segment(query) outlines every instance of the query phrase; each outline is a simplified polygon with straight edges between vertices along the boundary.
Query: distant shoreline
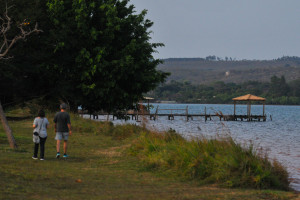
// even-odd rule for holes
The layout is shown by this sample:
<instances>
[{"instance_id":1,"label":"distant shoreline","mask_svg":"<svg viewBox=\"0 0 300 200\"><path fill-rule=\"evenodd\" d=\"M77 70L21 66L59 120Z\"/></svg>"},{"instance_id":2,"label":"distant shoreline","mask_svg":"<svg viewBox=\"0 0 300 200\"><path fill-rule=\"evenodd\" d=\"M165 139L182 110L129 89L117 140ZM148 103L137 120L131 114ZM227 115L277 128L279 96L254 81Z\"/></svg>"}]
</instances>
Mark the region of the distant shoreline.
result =
<instances>
[{"instance_id":1,"label":"distant shoreline","mask_svg":"<svg viewBox=\"0 0 300 200\"><path fill-rule=\"evenodd\" d=\"M232 104L230 103L225 104L227 103L186 103L182 102L170 101L171 102L166 101L164 102L153 102L151 103L150 101L150 104L154 104L152 103L159 104L202 104L217 105L233 105L233 102ZM300 106L300 105L296 105L282 104L264 104L267 106ZM239 105L246 105L246 103L238 103L240 104L236 104ZM253 105L261 105L263 104L252 103L254 104L250 104ZM144 102L144 104L148 104L146 103Z\"/></svg>"}]
</instances>

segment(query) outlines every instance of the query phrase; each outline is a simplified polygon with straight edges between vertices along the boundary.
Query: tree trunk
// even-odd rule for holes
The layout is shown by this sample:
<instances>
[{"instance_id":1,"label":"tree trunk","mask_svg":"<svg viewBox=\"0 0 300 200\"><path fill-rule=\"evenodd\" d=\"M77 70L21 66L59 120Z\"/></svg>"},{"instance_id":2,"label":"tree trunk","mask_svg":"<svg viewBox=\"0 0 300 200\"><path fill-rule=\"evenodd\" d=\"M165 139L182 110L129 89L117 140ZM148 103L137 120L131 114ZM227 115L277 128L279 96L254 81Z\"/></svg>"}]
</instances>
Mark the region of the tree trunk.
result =
<instances>
[{"instance_id":1,"label":"tree trunk","mask_svg":"<svg viewBox=\"0 0 300 200\"><path fill-rule=\"evenodd\" d=\"M16 142L12 133L12 131L8 124L7 120L2 107L1 102L0 103L0 118L3 125L4 130L6 134L11 148L16 149L17 147L17 146Z\"/></svg>"}]
</instances>

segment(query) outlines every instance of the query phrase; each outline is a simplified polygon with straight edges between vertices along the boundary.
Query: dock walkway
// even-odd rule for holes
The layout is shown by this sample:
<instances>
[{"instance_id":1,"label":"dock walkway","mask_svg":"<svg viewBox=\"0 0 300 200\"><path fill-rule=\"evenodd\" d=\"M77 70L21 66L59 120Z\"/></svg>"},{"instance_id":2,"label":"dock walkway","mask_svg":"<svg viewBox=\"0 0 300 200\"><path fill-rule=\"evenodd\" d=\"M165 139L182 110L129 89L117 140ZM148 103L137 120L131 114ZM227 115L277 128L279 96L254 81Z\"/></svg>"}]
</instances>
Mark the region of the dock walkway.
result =
<instances>
[{"instance_id":1,"label":"dock walkway","mask_svg":"<svg viewBox=\"0 0 300 200\"><path fill-rule=\"evenodd\" d=\"M266 115L226 115L221 112L212 114L206 113L206 108L205 106L204 113L189 113L188 107L187 105L185 109L159 109L159 106L157 106L154 113L150 113L150 112L146 110L132 111L134 110L128 111L120 112L113 114L113 121L116 117L116 119L123 119L127 120L131 118L133 120L139 120L140 117L149 117L150 120L157 120L159 116L160 117L167 117L168 120L175 120L175 117L185 117L186 121L192 120L196 117L202 117L206 120L205 121L214 119L215 118L219 119L221 121L266 121L267 117ZM91 114L91 118L93 116L94 119L98 119L98 115L108 115L108 113L100 112Z\"/></svg>"}]
</instances>

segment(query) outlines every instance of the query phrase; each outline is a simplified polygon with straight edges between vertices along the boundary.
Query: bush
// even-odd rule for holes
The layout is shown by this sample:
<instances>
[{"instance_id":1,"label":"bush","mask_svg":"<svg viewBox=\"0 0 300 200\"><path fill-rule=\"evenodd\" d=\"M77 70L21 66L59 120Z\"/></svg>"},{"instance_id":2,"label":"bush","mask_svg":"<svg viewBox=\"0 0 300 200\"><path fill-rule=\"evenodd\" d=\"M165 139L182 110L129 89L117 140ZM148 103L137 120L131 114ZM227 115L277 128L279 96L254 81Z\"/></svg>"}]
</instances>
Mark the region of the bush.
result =
<instances>
[{"instance_id":1,"label":"bush","mask_svg":"<svg viewBox=\"0 0 300 200\"><path fill-rule=\"evenodd\" d=\"M164 133L149 132L144 131L132 145L130 149L131 154L139 157L144 163L147 168L152 170L175 171L175 175L194 180L198 180L201 184L210 183L217 183L220 185L228 187L245 187L261 189L271 188L287 190L289 187L288 174L285 168L276 161L271 163L266 156L261 156L256 153L251 145L245 148L233 141L231 137L220 139L195 139L188 141L183 138L172 130Z\"/></svg>"}]
</instances>

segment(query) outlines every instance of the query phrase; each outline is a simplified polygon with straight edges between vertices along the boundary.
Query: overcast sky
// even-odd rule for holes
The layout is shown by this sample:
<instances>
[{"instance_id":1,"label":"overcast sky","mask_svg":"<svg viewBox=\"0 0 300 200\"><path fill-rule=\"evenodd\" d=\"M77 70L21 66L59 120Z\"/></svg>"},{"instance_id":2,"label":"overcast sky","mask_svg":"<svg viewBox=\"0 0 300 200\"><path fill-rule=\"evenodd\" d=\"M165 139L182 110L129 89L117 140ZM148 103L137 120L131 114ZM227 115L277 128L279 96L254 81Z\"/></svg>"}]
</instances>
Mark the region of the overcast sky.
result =
<instances>
[{"instance_id":1,"label":"overcast sky","mask_svg":"<svg viewBox=\"0 0 300 200\"><path fill-rule=\"evenodd\" d=\"M154 22L152 29L153 33L151 42L161 42L165 44L165 47L157 49L160 53L155 55L156 58L174 58L205 57L209 55L215 55L223 58L226 56L238 59L271 59L283 56L300 56L300 0L131 0L130 3L135 5L137 11L139 12L144 9L148 10L147 18Z\"/></svg>"}]
</instances>

